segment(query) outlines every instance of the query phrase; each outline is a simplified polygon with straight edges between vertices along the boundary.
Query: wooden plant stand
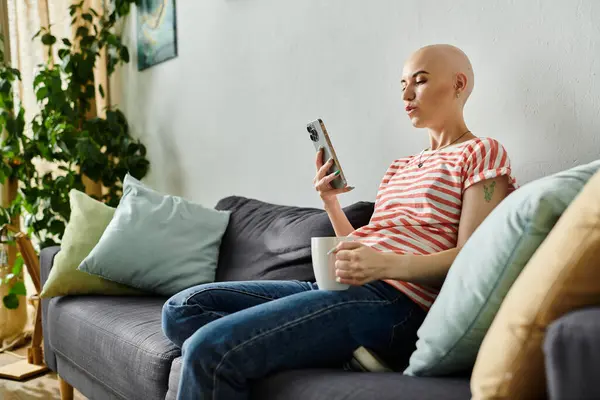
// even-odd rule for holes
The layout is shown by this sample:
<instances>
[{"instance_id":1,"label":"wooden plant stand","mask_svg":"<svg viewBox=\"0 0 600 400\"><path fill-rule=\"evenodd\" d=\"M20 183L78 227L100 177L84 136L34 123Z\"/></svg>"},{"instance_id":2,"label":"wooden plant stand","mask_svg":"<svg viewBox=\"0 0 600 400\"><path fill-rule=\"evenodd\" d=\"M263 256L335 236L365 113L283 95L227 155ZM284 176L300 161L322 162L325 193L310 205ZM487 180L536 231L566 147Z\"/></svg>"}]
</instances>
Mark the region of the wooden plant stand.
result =
<instances>
[{"instance_id":1,"label":"wooden plant stand","mask_svg":"<svg viewBox=\"0 0 600 400\"><path fill-rule=\"evenodd\" d=\"M44 364L43 353L41 345L42 341L41 300L39 296L41 289L40 267L38 257L28 236L12 227L7 228L15 233L15 239L17 247L23 258L29 274L33 282L36 292L32 297L36 304L35 321L34 330L32 340L27 352L27 358L5 366L0 367L0 378L17 380L21 381L49 371L49 368Z\"/></svg>"}]
</instances>

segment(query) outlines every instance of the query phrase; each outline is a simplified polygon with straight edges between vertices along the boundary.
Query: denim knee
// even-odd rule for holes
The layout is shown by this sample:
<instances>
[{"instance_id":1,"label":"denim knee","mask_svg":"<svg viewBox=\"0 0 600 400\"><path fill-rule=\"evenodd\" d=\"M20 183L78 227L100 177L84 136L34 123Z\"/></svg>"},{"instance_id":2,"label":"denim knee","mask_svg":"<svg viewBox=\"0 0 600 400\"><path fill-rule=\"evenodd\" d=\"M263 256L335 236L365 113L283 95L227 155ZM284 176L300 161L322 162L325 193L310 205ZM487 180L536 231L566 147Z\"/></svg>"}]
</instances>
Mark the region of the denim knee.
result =
<instances>
[{"instance_id":1,"label":"denim knee","mask_svg":"<svg viewBox=\"0 0 600 400\"><path fill-rule=\"evenodd\" d=\"M164 304L162 308L161 319L162 328L163 332L168 339L175 343L177 342L177 335L180 329L177 319L177 315L180 308L185 306L184 304L185 300L178 293L167 300Z\"/></svg>"},{"instance_id":2,"label":"denim knee","mask_svg":"<svg viewBox=\"0 0 600 400\"><path fill-rule=\"evenodd\" d=\"M215 325L207 324L198 330L182 344L182 351L183 363L190 363L201 369L200 373L208 373L214 370L221 360L225 351L223 340L223 332L219 329L215 329Z\"/></svg>"}]
</instances>

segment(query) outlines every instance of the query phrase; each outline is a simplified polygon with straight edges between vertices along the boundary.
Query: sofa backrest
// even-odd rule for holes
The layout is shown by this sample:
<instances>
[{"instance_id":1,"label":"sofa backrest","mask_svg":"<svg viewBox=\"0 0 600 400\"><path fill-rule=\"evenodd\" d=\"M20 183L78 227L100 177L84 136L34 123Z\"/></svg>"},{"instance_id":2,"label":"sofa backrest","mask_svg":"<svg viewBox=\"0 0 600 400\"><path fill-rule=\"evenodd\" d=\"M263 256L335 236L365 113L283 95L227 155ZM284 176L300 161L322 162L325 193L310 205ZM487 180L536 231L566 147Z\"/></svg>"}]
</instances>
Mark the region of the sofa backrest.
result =
<instances>
[{"instance_id":1,"label":"sofa backrest","mask_svg":"<svg viewBox=\"0 0 600 400\"><path fill-rule=\"evenodd\" d=\"M256 280L267 279L278 280L293 280L314 281L311 259L311 237L336 235L325 211L321 209L278 205L238 196L230 196L219 201L215 208L219 210L228 210L232 212L228 226L222 240L216 277L216 281ZM373 212L374 202L357 202L343 209L355 229L367 224Z\"/></svg>"}]
</instances>

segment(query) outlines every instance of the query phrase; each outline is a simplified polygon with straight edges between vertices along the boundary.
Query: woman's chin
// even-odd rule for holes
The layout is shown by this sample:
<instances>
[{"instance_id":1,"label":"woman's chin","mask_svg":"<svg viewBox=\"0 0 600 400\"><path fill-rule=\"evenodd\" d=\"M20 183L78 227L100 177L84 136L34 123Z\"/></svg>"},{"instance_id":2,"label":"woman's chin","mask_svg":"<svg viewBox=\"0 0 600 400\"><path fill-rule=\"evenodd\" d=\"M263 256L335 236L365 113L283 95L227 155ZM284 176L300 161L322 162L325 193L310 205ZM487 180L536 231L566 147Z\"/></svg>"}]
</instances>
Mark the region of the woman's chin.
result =
<instances>
[{"instance_id":1,"label":"woman's chin","mask_svg":"<svg viewBox=\"0 0 600 400\"><path fill-rule=\"evenodd\" d=\"M416 128L421 128L425 127L426 124L425 123L422 119L417 117L418 116L414 116L410 118L412 125Z\"/></svg>"}]
</instances>

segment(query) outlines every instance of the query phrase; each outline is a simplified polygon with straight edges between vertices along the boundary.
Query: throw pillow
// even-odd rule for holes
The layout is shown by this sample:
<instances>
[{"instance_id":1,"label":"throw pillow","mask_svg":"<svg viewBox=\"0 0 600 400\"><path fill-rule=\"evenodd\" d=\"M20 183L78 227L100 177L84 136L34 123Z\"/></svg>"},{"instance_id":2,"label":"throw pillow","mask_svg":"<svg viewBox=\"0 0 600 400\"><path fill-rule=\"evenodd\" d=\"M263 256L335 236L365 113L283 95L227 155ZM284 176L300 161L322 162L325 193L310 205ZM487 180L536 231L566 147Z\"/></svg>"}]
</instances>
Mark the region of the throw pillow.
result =
<instances>
[{"instance_id":1,"label":"throw pillow","mask_svg":"<svg viewBox=\"0 0 600 400\"><path fill-rule=\"evenodd\" d=\"M315 281L311 256L311 236L336 236L327 214L323 209L281 205L269 203L239 196L230 196L220 200L216 205L216 209L232 211L231 218L222 242L217 273L217 281L249 280L290 280ZM357 202L342 209L355 229L368 223L373 212L374 204L370 202Z\"/></svg>"},{"instance_id":2,"label":"throw pillow","mask_svg":"<svg viewBox=\"0 0 600 400\"><path fill-rule=\"evenodd\" d=\"M600 168L600 160L531 182L512 193L495 208L476 230L455 259L438 296L418 332L417 348L411 356L409 366L404 372L409 375L432 376L463 372L472 368L482 341L506 294L521 271L567 207L594 173Z\"/></svg>"},{"instance_id":3,"label":"throw pillow","mask_svg":"<svg viewBox=\"0 0 600 400\"><path fill-rule=\"evenodd\" d=\"M214 281L221 240L227 226L230 213L207 208L177 196L164 195L149 188L127 173L123 186L123 195L112 219L96 246L80 265L78 269L107 279L161 295L169 296L189 287L200 284Z\"/></svg>"},{"instance_id":4,"label":"throw pillow","mask_svg":"<svg viewBox=\"0 0 600 400\"><path fill-rule=\"evenodd\" d=\"M77 190L73 189L69 193L71 211L70 218L65 228L61 243L61 249L55 257L52 268L39 296L45 298L67 295L97 294L110 295L132 295L141 294L142 292L124 285L109 281L97 276L78 271L77 267L96 245L102 234L112 219L115 209L96 200Z\"/></svg>"},{"instance_id":5,"label":"throw pillow","mask_svg":"<svg viewBox=\"0 0 600 400\"><path fill-rule=\"evenodd\" d=\"M508 293L482 344L473 372L471 387L475 399L526 399L545 398L546 381L542 345L547 326L553 321L571 311L587 306L600 304L600 193L600 173L597 173L568 208L549 235L533 256Z\"/></svg>"}]
</instances>

